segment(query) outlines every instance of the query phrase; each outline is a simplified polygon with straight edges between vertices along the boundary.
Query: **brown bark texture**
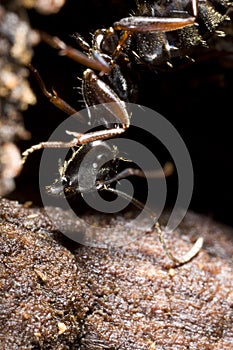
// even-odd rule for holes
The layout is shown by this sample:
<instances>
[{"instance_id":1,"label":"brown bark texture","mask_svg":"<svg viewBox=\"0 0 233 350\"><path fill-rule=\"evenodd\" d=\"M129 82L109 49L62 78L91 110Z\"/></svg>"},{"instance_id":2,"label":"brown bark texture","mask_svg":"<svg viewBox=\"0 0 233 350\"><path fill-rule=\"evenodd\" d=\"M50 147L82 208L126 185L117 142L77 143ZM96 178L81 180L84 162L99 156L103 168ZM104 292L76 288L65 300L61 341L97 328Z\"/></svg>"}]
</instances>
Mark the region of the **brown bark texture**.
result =
<instances>
[{"instance_id":1,"label":"brown bark texture","mask_svg":"<svg viewBox=\"0 0 233 350\"><path fill-rule=\"evenodd\" d=\"M233 272L232 263L233 257L232 229L214 222L210 219L191 213L187 215L178 229L170 235L165 235L166 242L177 256L182 256L199 236L204 236L204 247L193 260L179 267L174 267L159 243L156 230L146 235L143 231L143 221L141 227L130 226L128 217L107 218L95 215L79 218L70 223L68 219L68 213L59 208L34 209L2 198L0 213L0 250L1 259L0 292L1 296L0 319L0 349L74 349L91 350L108 349L117 350L204 349L233 349ZM56 228L64 226L64 222L83 234L94 235L106 242L104 247L90 247L73 242L64 237ZM103 227L108 227L108 236L104 237Z\"/></svg>"}]
</instances>

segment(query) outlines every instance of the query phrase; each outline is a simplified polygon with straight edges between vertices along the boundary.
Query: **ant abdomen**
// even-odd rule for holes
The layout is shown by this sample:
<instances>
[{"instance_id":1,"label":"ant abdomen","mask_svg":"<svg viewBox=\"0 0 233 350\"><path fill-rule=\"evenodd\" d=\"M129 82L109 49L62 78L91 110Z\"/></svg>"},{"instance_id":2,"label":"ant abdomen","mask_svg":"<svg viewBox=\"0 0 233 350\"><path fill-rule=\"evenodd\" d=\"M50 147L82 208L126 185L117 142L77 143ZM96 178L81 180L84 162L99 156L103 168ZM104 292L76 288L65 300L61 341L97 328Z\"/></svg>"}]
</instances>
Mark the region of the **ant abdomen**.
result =
<instances>
[{"instance_id":1,"label":"ant abdomen","mask_svg":"<svg viewBox=\"0 0 233 350\"><path fill-rule=\"evenodd\" d=\"M194 49L199 46L208 46L206 41L211 36L227 17L227 11L230 5L228 0L218 1L183 1L163 1L159 2L151 1L137 1L137 7L136 16L155 17L172 17L186 18L190 16L195 16L195 22L193 25L172 31L162 32L133 33L128 46L129 52L133 53L134 59L138 62L160 67L161 66L168 63L170 66L173 62L173 59L186 57L186 55L191 55Z\"/></svg>"}]
</instances>

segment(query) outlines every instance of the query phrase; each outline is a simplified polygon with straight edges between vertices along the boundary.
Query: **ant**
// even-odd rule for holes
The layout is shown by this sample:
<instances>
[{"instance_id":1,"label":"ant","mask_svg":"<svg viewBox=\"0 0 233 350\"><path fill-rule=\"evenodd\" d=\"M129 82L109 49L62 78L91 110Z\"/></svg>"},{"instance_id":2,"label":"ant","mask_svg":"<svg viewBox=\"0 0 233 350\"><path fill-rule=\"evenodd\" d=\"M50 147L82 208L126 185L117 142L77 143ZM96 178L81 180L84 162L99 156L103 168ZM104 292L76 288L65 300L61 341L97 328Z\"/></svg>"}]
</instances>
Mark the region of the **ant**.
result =
<instances>
[{"instance_id":1,"label":"ant","mask_svg":"<svg viewBox=\"0 0 233 350\"><path fill-rule=\"evenodd\" d=\"M73 155L60 168L60 177L48 190L54 194L64 193L68 196L74 193L82 193L94 190L106 190L127 197L127 195L113 189L110 185L118 180L132 175L139 176L146 176L141 170L128 168L117 174L117 150L114 146L111 150L104 140L118 136L127 130L130 125L130 113L127 109L126 102L131 100L134 92L123 71L128 69L131 55L135 61L153 65L162 64L172 58L184 52L189 48L205 43L201 34L214 32L219 24L224 20L226 16L218 14L214 7L195 0L191 0L191 4L184 2L177 11L172 8L173 4L160 5L152 1L137 1L137 11L135 16L124 18L114 24L108 29L98 29L93 36L92 48L79 34L74 35L76 40L83 52L75 49L67 45L57 37L52 37L45 33L40 32L41 39L60 51L61 55L67 56L88 68L84 71L82 81L82 93L86 107L110 103L114 105L114 109L110 111L117 122L112 123L104 115L101 120L107 129L92 131L84 134L74 131L66 132L74 138L68 142L42 142L30 148L23 152L23 163L27 159L28 155L43 148L73 148ZM55 91L49 92L35 67L28 66L33 72L45 96L56 106L70 115L75 114L80 115L77 111L57 95ZM159 238L167 255L177 266L189 262L200 250L204 240L200 237L187 254L181 259L175 257L168 249L163 237L160 225L156 222L154 226L157 230ZM91 150L98 150L96 158L88 164L88 173L83 188L78 182L78 173L82 159ZM105 155L109 151L112 155L112 160L100 167L96 166L101 158ZM88 124L94 128L96 122L95 115L89 114ZM218 5L223 13L229 5L223 1ZM141 208L141 203L134 198L132 203ZM165 176L170 173L169 167L164 169ZM93 172L96 176L96 182L91 181ZM197 23L203 28L198 32ZM191 7L192 16L188 15ZM211 13L217 15L211 17ZM176 40L177 46L173 45Z\"/></svg>"},{"instance_id":2,"label":"ant","mask_svg":"<svg viewBox=\"0 0 233 350\"><path fill-rule=\"evenodd\" d=\"M84 71L82 81L82 94L87 108L88 107L100 104L113 103L115 109L112 113L117 121L113 128L105 117L102 122L107 129L83 134L76 132L70 132L68 133L75 138L68 143L58 142L43 142L30 148L23 153L23 163L31 152L44 148L63 148L86 144L96 140L105 140L119 135L126 131L130 125L130 114L127 109L125 102L129 101L128 97L129 93L128 83L124 75L122 74L119 62L123 59L124 63L128 61L128 57L122 52L132 32L162 32L176 30L188 26L193 25L195 21L195 17L179 18L135 17L129 17L114 23L113 27L106 30L97 30L94 34L93 45L92 49L87 42L77 34L76 39L79 44L88 54L82 52L66 45L63 41L56 37L52 37L45 33L41 32L41 39L53 47L60 50L60 54L67 56L89 68ZM69 105L57 95L55 91L49 92L46 88L39 74L35 68L29 65L29 68L33 71L44 94L49 100L53 104L65 112L70 115L78 113L74 108ZM89 125L94 126L95 122L92 115L90 115ZM123 31L118 39L117 31ZM99 71L99 77L93 70Z\"/></svg>"},{"instance_id":3,"label":"ant","mask_svg":"<svg viewBox=\"0 0 233 350\"><path fill-rule=\"evenodd\" d=\"M151 230L156 229L159 240L167 256L178 266L182 265L188 262L196 256L202 247L204 239L200 236L190 250L181 258L175 257L168 248L163 236L163 233L159 224L155 217L155 213L151 211L148 207L143 205L140 201L127 195L126 193L110 186L119 180L130 176L149 177L157 178L170 176L173 171L173 165L169 162L165 163L163 169L144 172L141 169L127 168L119 172L118 171L119 160L128 161L118 156L118 151L117 147L101 140L94 141L72 149L72 155L63 164L59 166L59 178L55 180L53 184L46 187L49 193L57 196L65 194L66 198L74 196L78 193L82 194L94 191L106 191L122 197L126 199L139 209L144 210L153 222L153 226ZM88 159L83 166L82 162L85 157ZM86 157L91 152L91 157ZM106 161L104 159L110 159L112 160Z\"/></svg>"},{"instance_id":4,"label":"ant","mask_svg":"<svg viewBox=\"0 0 233 350\"><path fill-rule=\"evenodd\" d=\"M96 30L93 36L92 48L77 32L74 36L77 42L84 52L78 50L67 45L57 37L53 37L43 32L39 32L42 41L59 50L60 55L66 56L87 67L83 74L82 81L82 94L86 107L108 103L114 103L115 109L112 113L117 121L113 126L105 117L102 121L107 129L83 134L73 131L68 133L75 138L68 143L58 142L43 142L33 146L23 153L23 163L31 152L44 148L52 148L73 147L79 145L83 145L96 140L103 140L117 136L126 131L130 125L130 114L127 109L125 102L132 102L133 89L122 70L126 64L125 70L130 71L129 56L132 53L135 60L152 65L160 65L164 62L171 66L170 60L175 56L186 56L186 50L193 48L198 45L206 45L204 37L213 33L216 29L227 17L226 13L231 4L226 0L212 5L194 0L190 2L179 4L177 9L173 9L174 4L158 4L153 1L144 1L138 0L136 15L122 19L109 28ZM79 113L56 94L55 90L49 93L36 69L29 65L37 79L42 91L49 101L69 115ZM95 122L93 115L89 115L89 125L94 126ZM188 15L191 7L192 16ZM100 72L97 75L94 70Z\"/></svg>"}]
</instances>

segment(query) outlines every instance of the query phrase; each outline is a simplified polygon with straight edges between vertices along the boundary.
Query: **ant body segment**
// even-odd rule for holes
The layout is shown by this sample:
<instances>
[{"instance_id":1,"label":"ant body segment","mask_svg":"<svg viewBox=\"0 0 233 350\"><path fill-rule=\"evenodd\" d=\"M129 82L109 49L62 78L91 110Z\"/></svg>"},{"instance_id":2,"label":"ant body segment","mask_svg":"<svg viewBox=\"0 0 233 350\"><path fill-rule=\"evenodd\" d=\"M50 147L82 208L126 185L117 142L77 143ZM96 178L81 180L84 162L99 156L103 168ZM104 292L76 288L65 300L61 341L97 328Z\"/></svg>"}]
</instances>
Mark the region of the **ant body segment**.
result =
<instances>
[{"instance_id":1,"label":"ant body segment","mask_svg":"<svg viewBox=\"0 0 233 350\"><path fill-rule=\"evenodd\" d=\"M94 189L105 190L127 197L127 195L113 189L110 185L120 179L133 175L138 176L147 176L141 170L129 168L117 173L117 149L108 145L104 140L115 137L125 132L130 126L130 114L125 103L132 101L134 97L134 87L124 72L130 69L130 63L131 59L137 63L156 65L171 64L172 59L181 56L186 56L186 52L198 45L205 43L204 37L215 31L226 17L225 13L229 6L228 2L224 0L219 3L215 0L212 5L194 0L190 2L182 1L178 3L174 1L170 2L162 1L160 5L154 1L145 1L137 0L137 10L134 16L121 19L108 29L97 29L93 36L92 47L79 35L75 34L75 39L83 51L72 48L56 37L52 37L45 33L40 32L41 39L64 55L87 67L83 74L82 81L82 95L87 108L92 106L111 103L114 107L110 112L116 121L112 122L103 116L102 124L107 128L89 132L84 134L73 131L66 132L74 138L68 142L42 142L30 148L23 152L23 163L27 159L28 155L43 148L73 148L73 153L70 159L59 169L60 177L53 185L48 188L49 192L56 195L63 194L67 196L77 193L85 193ZM30 66L45 96L56 106L69 115L79 113L57 95L55 91L51 93L47 90L44 83L36 69ZM199 238L188 253L181 259L176 258L169 251L163 238L159 224L155 222L154 226L157 230L159 238L168 257L177 265L183 264L191 260L200 250L204 239ZM86 168L86 174L80 175L80 166L82 160L90 150L96 150L96 158L91 161ZM98 163L109 152L112 156L112 160L99 168ZM95 118L94 114L90 114L88 123L91 127L95 127ZM164 169L165 177L171 173L171 166ZM133 198L133 203L141 209L142 204ZM85 180L80 184L80 176ZM94 173L96 181L92 181ZM154 172L152 176L159 175Z\"/></svg>"}]
</instances>

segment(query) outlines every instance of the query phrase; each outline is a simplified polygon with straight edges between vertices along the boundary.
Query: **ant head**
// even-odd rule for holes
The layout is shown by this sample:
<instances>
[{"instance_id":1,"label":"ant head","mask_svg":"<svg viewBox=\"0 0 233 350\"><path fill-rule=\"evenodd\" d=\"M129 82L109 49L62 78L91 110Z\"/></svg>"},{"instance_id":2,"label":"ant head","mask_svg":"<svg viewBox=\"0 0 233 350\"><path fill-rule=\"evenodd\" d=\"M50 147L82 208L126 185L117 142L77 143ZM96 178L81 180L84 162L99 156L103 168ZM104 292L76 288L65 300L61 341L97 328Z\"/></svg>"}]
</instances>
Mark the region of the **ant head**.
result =
<instances>
[{"instance_id":1,"label":"ant head","mask_svg":"<svg viewBox=\"0 0 233 350\"><path fill-rule=\"evenodd\" d=\"M54 195L60 196L65 194L66 197L70 197L79 194L90 192L95 190L99 190L111 183L111 178L114 178L117 172L118 159L117 157L118 151L116 147L106 142L100 141L94 141L73 149L71 155L64 163L59 165L60 176L52 185L47 187L48 192Z\"/></svg>"}]
</instances>

